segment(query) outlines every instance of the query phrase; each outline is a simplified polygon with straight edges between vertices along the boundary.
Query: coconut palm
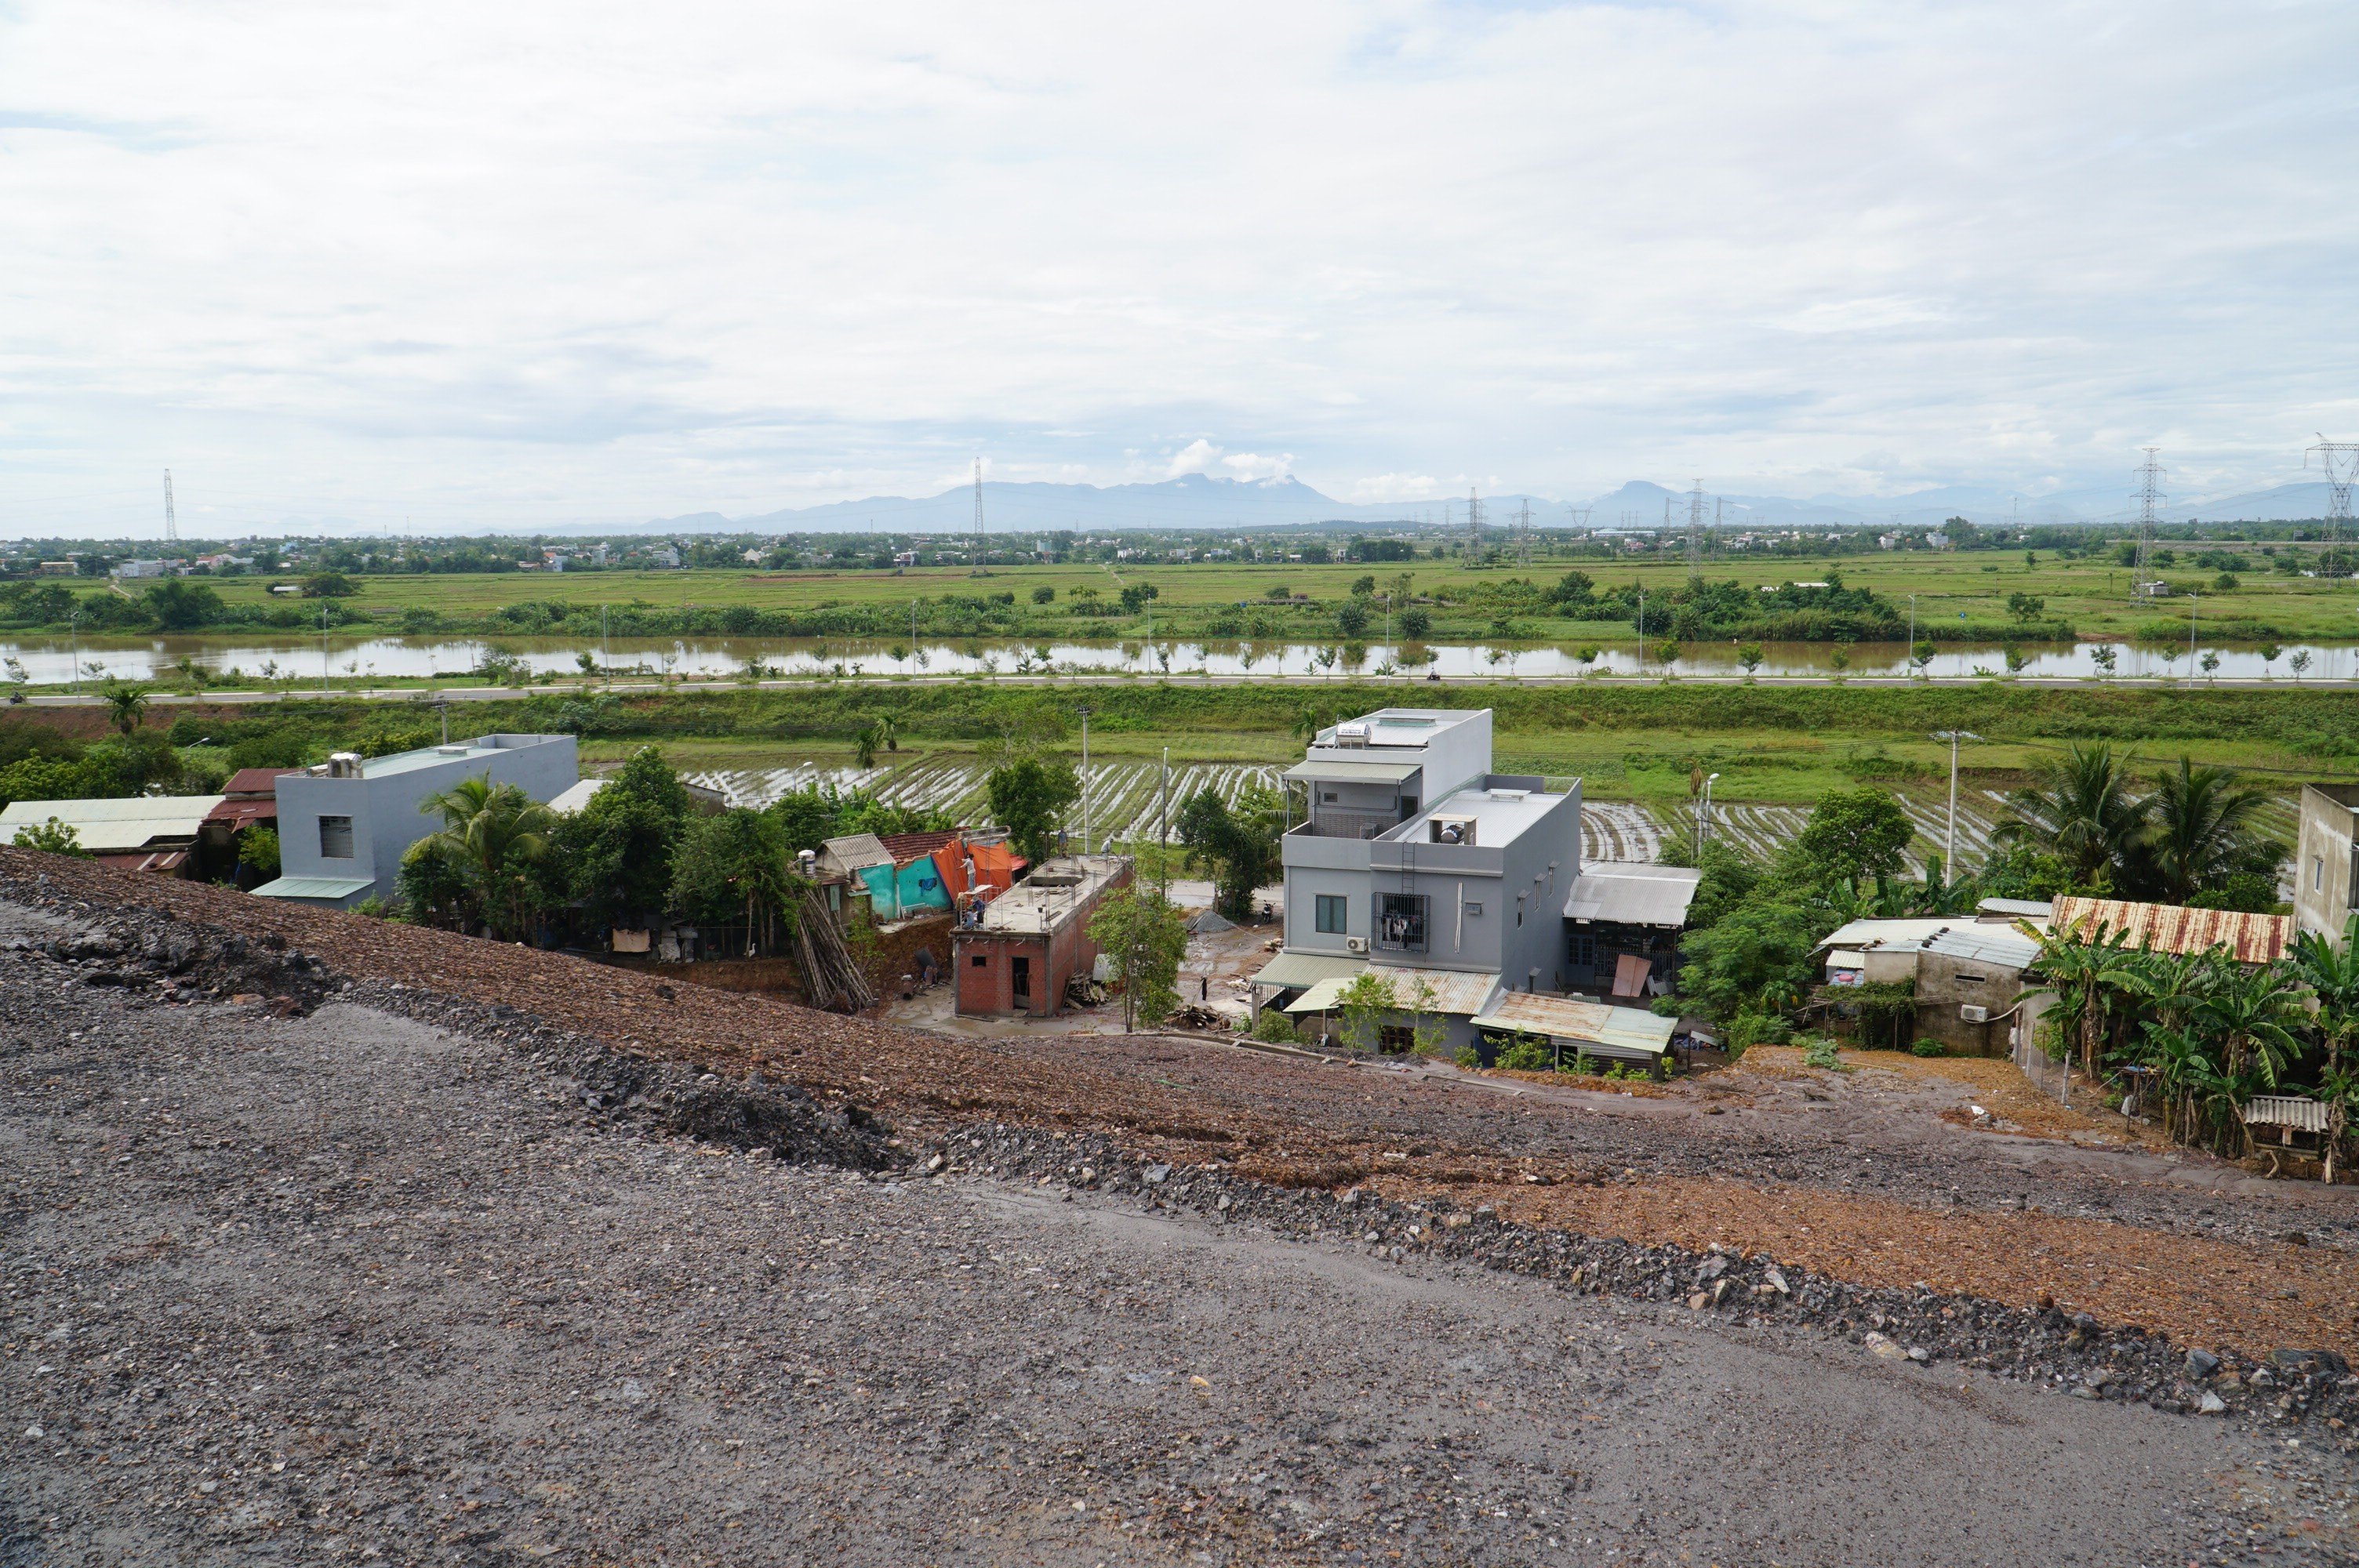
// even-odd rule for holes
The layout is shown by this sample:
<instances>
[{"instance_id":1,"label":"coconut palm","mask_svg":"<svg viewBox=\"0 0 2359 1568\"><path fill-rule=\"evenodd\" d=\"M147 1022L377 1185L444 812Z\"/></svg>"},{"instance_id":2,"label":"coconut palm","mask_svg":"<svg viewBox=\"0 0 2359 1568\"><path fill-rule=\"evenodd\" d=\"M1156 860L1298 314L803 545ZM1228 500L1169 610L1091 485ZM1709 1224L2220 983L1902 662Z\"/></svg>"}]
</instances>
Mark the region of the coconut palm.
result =
<instances>
[{"instance_id":1,"label":"coconut palm","mask_svg":"<svg viewBox=\"0 0 2359 1568\"><path fill-rule=\"evenodd\" d=\"M2057 856L2072 871L2076 882L2088 886L2115 879L2133 857L2146 817L2143 803L2135 795L2127 766L2107 745L2073 745L2062 758L2036 768L2032 784L2009 794L2009 815L1998 827L1995 837L2006 844L2023 843Z\"/></svg>"},{"instance_id":2,"label":"coconut palm","mask_svg":"<svg viewBox=\"0 0 2359 1568\"><path fill-rule=\"evenodd\" d=\"M107 687L102 695L108 712L109 721L126 738L139 729L150 706L149 688L139 684L116 683Z\"/></svg>"},{"instance_id":3,"label":"coconut palm","mask_svg":"<svg viewBox=\"0 0 2359 1568\"><path fill-rule=\"evenodd\" d=\"M2216 765L2197 765L2183 755L2175 770L2164 773L2143 804L2148 824L2138 846L2152 883L2147 889L2160 903L2181 903L2239 871L2273 871L2286 849L2259 829L2256 818L2270 798L2263 788L2242 781L2235 769Z\"/></svg>"},{"instance_id":4,"label":"coconut palm","mask_svg":"<svg viewBox=\"0 0 2359 1568\"><path fill-rule=\"evenodd\" d=\"M545 855L554 818L546 806L535 802L516 784L494 784L484 776L465 780L423 802L420 812L441 815L445 826L431 838L463 869L487 924L502 937L520 934L529 915L530 866Z\"/></svg>"}]
</instances>

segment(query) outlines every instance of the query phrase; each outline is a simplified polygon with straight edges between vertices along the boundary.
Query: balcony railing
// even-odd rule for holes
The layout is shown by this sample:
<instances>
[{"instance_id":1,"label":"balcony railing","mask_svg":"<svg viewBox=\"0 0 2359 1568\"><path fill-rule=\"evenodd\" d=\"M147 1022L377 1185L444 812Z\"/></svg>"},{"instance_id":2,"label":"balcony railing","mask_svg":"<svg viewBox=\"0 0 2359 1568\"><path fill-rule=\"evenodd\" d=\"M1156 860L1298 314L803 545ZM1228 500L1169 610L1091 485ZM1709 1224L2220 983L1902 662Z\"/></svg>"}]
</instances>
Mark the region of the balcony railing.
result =
<instances>
[{"instance_id":1,"label":"balcony railing","mask_svg":"<svg viewBox=\"0 0 2359 1568\"><path fill-rule=\"evenodd\" d=\"M1357 839L1373 839L1398 824L1400 819L1397 812L1358 812L1315 807L1306 827L1312 836Z\"/></svg>"}]
</instances>

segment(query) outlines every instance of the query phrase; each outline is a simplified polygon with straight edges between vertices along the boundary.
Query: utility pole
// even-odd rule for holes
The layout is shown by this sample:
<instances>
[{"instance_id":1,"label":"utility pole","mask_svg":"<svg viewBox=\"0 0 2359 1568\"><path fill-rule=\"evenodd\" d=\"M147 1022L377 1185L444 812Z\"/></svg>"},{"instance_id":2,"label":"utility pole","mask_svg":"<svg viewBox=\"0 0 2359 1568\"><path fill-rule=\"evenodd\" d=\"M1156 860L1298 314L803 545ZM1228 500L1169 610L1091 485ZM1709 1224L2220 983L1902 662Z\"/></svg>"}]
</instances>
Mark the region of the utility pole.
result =
<instances>
[{"instance_id":1,"label":"utility pole","mask_svg":"<svg viewBox=\"0 0 2359 1568\"><path fill-rule=\"evenodd\" d=\"M1982 741L1981 737L1971 732L1951 730L1934 733L1932 738L1949 741L1951 753L1948 814L1943 866L1944 888L1955 881L1955 854L1957 822L1957 793L1959 761L1959 744L1961 741Z\"/></svg>"},{"instance_id":2,"label":"utility pole","mask_svg":"<svg viewBox=\"0 0 2359 1568\"><path fill-rule=\"evenodd\" d=\"M1083 816L1084 854L1092 853L1091 781L1089 755L1088 720L1093 710L1089 706L1083 705L1077 709L1082 724L1082 748L1081 802Z\"/></svg>"},{"instance_id":3,"label":"utility pole","mask_svg":"<svg viewBox=\"0 0 2359 1568\"><path fill-rule=\"evenodd\" d=\"M164 471L165 540L168 543L178 542L178 537L172 481L170 471L168 467Z\"/></svg>"},{"instance_id":4,"label":"utility pole","mask_svg":"<svg viewBox=\"0 0 2359 1568\"><path fill-rule=\"evenodd\" d=\"M1703 496L1700 476L1694 482L1689 500L1688 563L1691 576L1700 576L1702 560L1702 533Z\"/></svg>"},{"instance_id":5,"label":"utility pole","mask_svg":"<svg viewBox=\"0 0 2359 1568\"><path fill-rule=\"evenodd\" d=\"M1636 667L1636 674L1643 676L1646 659L1646 628L1645 609L1646 594L1642 588L1638 596Z\"/></svg>"},{"instance_id":6,"label":"utility pole","mask_svg":"<svg viewBox=\"0 0 2359 1568\"><path fill-rule=\"evenodd\" d=\"M1909 662L1914 662L1916 655L1916 643L1915 632L1917 610L1917 595L1912 593L1908 596L1910 607L1908 642L1907 652L1907 657Z\"/></svg>"},{"instance_id":7,"label":"utility pole","mask_svg":"<svg viewBox=\"0 0 2359 1568\"><path fill-rule=\"evenodd\" d=\"M330 657L328 643L329 613L332 600L323 599L321 613L322 690L323 698L330 696Z\"/></svg>"},{"instance_id":8,"label":"utility pole","mask_svg":"<svg viewBox=\"0 0 2359 1568\"><path fill-rule=\"evenodd\" d=\"M1158 848L1160 882L1164 898L1168 902L1169 876L1169 804L1170 778L1169 764L1169 746L1162 748L1160 797Z\"/></svg>"},{"instance_id":9,"label":"utility pole","mask_svg":"<svg viewBox=\"0 0 2359 1568\"><path fill-rule=\"evenodd\" d=\"M2190 671L2189 679L2191 685L2196 674L2197 647L2197 617L2199 594L2190 591Z\"/></svg>"}]
</instances>

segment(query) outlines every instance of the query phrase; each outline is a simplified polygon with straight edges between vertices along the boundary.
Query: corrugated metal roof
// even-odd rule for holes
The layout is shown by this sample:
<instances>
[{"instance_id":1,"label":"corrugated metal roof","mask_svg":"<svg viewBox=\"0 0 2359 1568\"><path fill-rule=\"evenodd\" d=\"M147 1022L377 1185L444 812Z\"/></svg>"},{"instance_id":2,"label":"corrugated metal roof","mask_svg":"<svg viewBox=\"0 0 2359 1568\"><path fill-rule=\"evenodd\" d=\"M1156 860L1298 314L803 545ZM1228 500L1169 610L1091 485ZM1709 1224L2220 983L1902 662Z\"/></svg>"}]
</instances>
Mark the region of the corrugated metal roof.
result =
<instances>
[{"instance_id":1,"label":"corrugated metal roof","mask_svg":"<svg viewBox=\"0 0 2359 1568\"><path fill-rule=\"evenodd\" d=\"M75 828L80 847L92 853L123 853L145 849L157 839L194 840L207 816L225 797L217 795L13 802L0 812L0 842L11 841L20 828L41 825L52 817Z\"/></svg>"},{"instance_id":2,"label":"corrugated metal roof","mask_svg":"<svg viewBox=\"0 0 2359 1568\"><path fill-rule=\"evenodd\" d=\"M1498 975L1422 969L1403 969L1370 966L1364 972L1390 982L1400 1011L1408 1011L1419 979L1423 979L1431 989L1423 1010L1433 1013L1472 1014L1481 1011L1499 987ZM1286 1011L1293 1014L1329 1011L1336 1005L1339 994L1357 978L1354 974L1320 979Z\"/></svg>"},{"instance_id":3,"label":"corrugated metal roof","mask_svg":"<svg viewBox=\"0 0 2359 1568\"><path fill-rule=\"evenodd\" d=\"M1820 947L1869 948L1919 945L1927 939L1949 930L1972 927L1975 923L1972 916L1946 916L1940 917L1869 918L1852 921L1822 939Z\"/></svg>"},{"instance_id":4,"label":"corrugated metal roof","mask_svg":"<svg viewBox=\"0 0 2359 1568\"><path fill-rule=\"evenodd\" d=\"M233 773L223 787L227 795L257 795L275 796L277 779L288 773L301 773L304 770L298 768L256 767L241 769Z\"/></svg>"},{"instance_id":5,"label":"corrugated metal roof","mask_svg":"<svg viewBox=\"0 0 2359 1568\"><path fill-rule=\"evenodd\" d=\"M1475 1027L1542 1034L1578 1044L1591 1054L1624 1059L1651 1059L1668 1052L1677 1021L1645 1010L1527 993L1509 993L1472 1021Z\"/></svg>"},{"instance_id":6,"label":"corrugated metal roof","mask_svg":"<svg viewBox=\"0 0 2359 1568\"><path fill-rule=\"evenodd\" d=\"M1314 758L1297 764L1287 771L1283 777L1293 782L1322 781L1350 783L1397 784L1404 782L1421 772L1421 764L1345 761L1326 761Z\"/></svg>"},{"instance_id":7,"label":"corrugated metal roof","mask_svg":"<svg viewBox=\"0 0 2359 1568\"><path fill-rule=\"evenodd\" d=\"M1682 926L1701 881L1700 870L1634 863L1586 862L1572 886L1562 915L1572 920L1597 920L1665 927Z\"/></svg>"},{"instance_id":8,"label":"corrugated metal roof","mask_svg":"<svg viewBox=\"0 0 2359 1568\"><path fill-rule=\"evenodd\" d=\"M1977 902L1977 913L1983 914L2042 921L2051 917L2053 906L2050 901L1987 897Z\"/></svg>"},{"instance_id":9,"label":"corrugated metal roof","mask_svg":"<svg viewBox=\"0 0 2359 1568\"><path fill-rule=\"evenodd\" d=\"M2293 938L2293 917L2071 896L2057 899L2051 928L2056 931L2078 928L2089 936L2107 938L2124 933L2130 947L2151 946L2155 951L2178 954L2201 953L2223 945L2239 962L2260 964L2277 963Z\"/></svg>"},{"instance_id":10,"label":"corrugated metal roof","mask_svg":"<svg viewBox=\"0 0 2359 1568\"><path fill-rule=\"evenodd\" d=\"M1430 1011L1452 1013L1473 1013L1483 1009L1500 984L1499 974L1372 965L1369 972L1391 981L1404 1007L1408 1006L1420 979L1426 982L1434 994L1427 1005Z\"/></svg>"},{"instance_id":11,"label":"corrugated metal roof","mask_svg":"<svg viewBox=\"0 0 2359 1568\"><path fill-rule=\"evenodd\" d=\"M1978 925L1954 930L1935 937L1923 945L1923 950L1966 961L2020 970L2030 966L2038 955L2038 945L2006 928L1994 925Z\"/></svg>"},{"instance_id":12,"label":"corrugated metal roof","mask_svg":"<svg viewBox=\"0 0 2359 1568\"><path fill-rule=\"evenodd\" d=\"M1273 957L1252 979L1254 985L1287 989L1312 986L1325 979L1355 976L1368 966L1361 957L1302 953L1281 952Z\"/></svg>"},{"instance_id":13,"label":"corrugated metal roof","mask_svg":"<svg viewBox=\"0 0 2359 1568\"><path fill-rule=\"evenodd\" d=\"M822 840L822 849L845 870L855 872L869 866L894 865L893 857L875 833L863 833Z\"/></svg>"},{"instance_id":14,"label":"corrugated metal roof","mask_svg":"<svg viewBox=\"0 0 2359 1568\"><path fill-rule=\"evenodd\" d=\"M365 878L300 877L283 877L252 890L255 897L341 899L373 886L373 880Z\"/></svg>"}]
</instances>

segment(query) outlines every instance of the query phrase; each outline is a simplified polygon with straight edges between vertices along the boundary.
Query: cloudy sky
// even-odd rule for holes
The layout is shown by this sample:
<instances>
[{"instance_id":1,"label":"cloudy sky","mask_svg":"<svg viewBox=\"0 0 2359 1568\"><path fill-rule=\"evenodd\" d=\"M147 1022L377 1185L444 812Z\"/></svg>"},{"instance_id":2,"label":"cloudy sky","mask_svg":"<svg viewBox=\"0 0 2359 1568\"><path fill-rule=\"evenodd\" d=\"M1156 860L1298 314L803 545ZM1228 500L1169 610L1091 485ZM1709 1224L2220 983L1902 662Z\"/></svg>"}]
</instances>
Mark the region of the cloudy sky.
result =
<instances>
[{"instance_id":1,"label":"cloudy sky","mask_svg":"<svg viewBox=\"0 0 2359 1568\"><path fill-rule=\"evenodd\" d=\"M308 516L443 527L752 511L956 484L980 455L995 478L1091 481L1289 474L1344 500L1419 499L1482 485L1579 498L1639 477L1755 493L1888 495L1950 482L2041 492L2125 483L2141 443L2162 444L2180 494L2295 481L2314 430L2359 437L2359 5L2322 3L1514 5L1480 4L819 5L739 0L327 5L269 0L8 0L0 5L0 534L154 530L161 469L174 469L186 533Z\"/></svg>"}]
</instances>

